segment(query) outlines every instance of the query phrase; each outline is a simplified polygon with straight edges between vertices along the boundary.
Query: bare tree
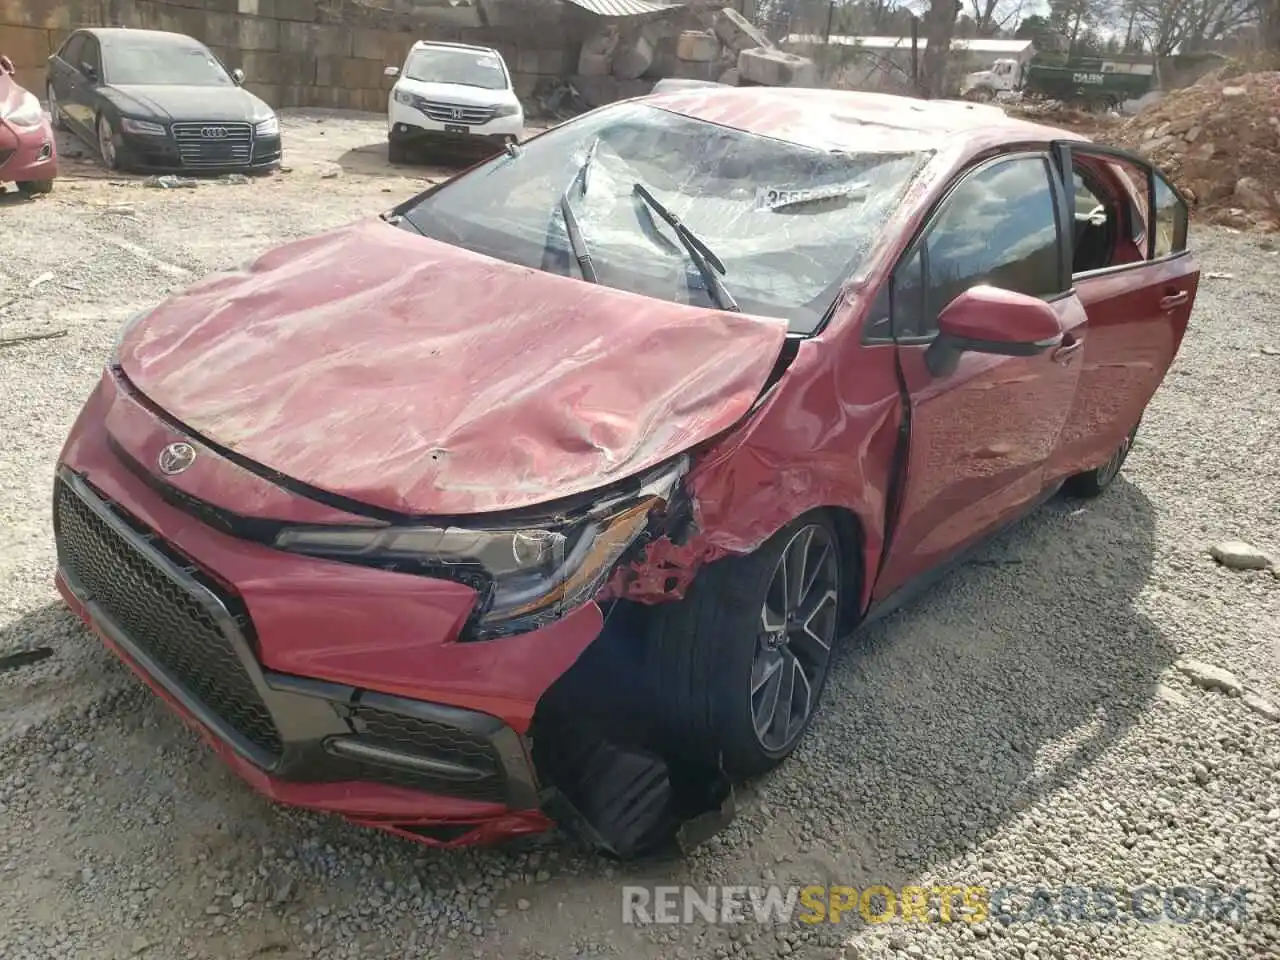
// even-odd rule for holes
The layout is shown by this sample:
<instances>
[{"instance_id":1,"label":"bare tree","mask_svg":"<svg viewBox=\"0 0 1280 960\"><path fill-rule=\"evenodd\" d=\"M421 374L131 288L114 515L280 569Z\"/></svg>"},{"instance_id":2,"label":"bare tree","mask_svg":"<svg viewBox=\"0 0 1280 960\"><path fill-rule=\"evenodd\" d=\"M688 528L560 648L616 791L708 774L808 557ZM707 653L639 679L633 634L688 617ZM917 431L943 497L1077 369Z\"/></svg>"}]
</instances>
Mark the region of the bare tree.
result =
<instances>
[{"instance_id":1,"label":"bare tree","mask_svg":"<svg viewBox=\"0 0 1280 960\"><path fill-rule=\"evenodd\" d=\"M985 37L994 36L998 34L1020 18L1025 0L969 0L968 15L974 22L977 35Z\"/></svg>"},{"instance_id":2,"label":"bare tree","mask_svg":"<svg viewBox=\"0 0 1280 960\"><path fill-rule=\"evenodd\" d=\"M1266 7L1274 8L1278 0L1133 0L1132 28L1156 56L1167 56L1177 49L1185 54L1223 37L1246 25L1257 22Z\"/></svg>"},{"instance_id":3,"label":"bare tree","mask_svg":"<svg viewBox=\"0 0 1280 960\"><path fill-rule=\"evenodd\" d=\"M945 90L947 68L950 57L950 49L956 21L962 6L960 0L930 0L930 5L923 22L926 45L920 64L919 86L921 95L930 98L940 97Z\"/></svg>"}]
</instances>

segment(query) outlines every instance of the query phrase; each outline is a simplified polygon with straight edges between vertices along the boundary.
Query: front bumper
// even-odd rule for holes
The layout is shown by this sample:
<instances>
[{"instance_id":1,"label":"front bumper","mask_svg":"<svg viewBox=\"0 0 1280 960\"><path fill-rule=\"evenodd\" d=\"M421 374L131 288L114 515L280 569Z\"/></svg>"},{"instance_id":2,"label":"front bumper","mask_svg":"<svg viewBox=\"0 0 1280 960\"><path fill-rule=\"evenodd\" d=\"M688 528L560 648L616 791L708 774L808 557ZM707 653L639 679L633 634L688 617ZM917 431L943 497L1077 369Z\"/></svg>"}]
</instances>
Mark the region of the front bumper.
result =
<instances>
[{"instance_id":1,"label":"front bumper","mask_svg":"<svg viewBox=\"0 0 1280 960\"><path fill-rule=\"evenodd\" d=\"M55 179L57 174L56 149L53 132L46 119L38 127L17 127L0 120L0 181L17 182L42 181Z\"/></svg>"},{"instance_id":2,"label":"front bumper","mask_svg":"<svg viewBox=\"0 0 1280 960\"><path fill-rule=\"evenodd\" d=\"M447 131L442 128L426 127L403 123L395 123L389 130L389 140L416 146L433 146L460 152L498 153L507 143L519 140L519 134L478 132L456 133Z\"/></svg>"},{"instance_id":3,"label":"front bumper","mask_svg":"<svg viewBox=\"0 0 1280 960\"><path fill-rule=\"evenodd\" d=\"M247 158L233 159L229 149L225 160L212 151L206 156L193 159L189 152L185 157L173 135L157 136L132 134L118 132L121 159L134 169L159 172L177 172L218 174L272 169L280 164L283 158L281 137L277 135L270 137L253 137Z\"/></svg>"},{"instance_id":4,"label":"front bumper","mask_svg":"<svg viewBox=\"0 0 1280 960\"><path fill-rule=\"evenodd\" d=\"M141 469L147 454L180 436L172 427L145 413L108 374L88 402L64 450L55 485L54 508L59 590L75 611L255 789L280 802L328 811L433 844L457 846L545 830L551 822L539 811L539 789L523 736L543 693L599 633L601 617L594 603L541 631L495 641L464 643L456 639L475 595L458 585L291 555L221 533L161 497Z\"/></svg>"}]
</instances>

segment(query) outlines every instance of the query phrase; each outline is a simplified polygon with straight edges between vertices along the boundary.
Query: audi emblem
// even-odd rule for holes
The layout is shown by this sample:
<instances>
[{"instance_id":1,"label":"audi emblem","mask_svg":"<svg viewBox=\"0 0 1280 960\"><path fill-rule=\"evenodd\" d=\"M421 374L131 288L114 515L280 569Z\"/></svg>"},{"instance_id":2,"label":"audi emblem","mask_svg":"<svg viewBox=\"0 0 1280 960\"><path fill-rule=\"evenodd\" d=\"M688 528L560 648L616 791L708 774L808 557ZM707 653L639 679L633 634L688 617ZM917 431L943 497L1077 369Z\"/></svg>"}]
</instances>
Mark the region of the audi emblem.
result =
<instances>
[{"instance_id":1,"label":"audi emblem","mask_svg":"<svg viewBox=\"0 0 1280 960\"><path fill-rule=\"evenodd\" d=\"M184 442L176 442L168 445L162 450L158 458L158 466L161 473L167 476L172 476L182 473L190 467L196 458L196 452L191 444Z\"/></svg>"},{"instance_id":2,"label":"audi emblem","mask_svg":"<svg viewBox=\"0 0 1280 960\"><path fill-rule=\"evenodd\" d=\"M227 128L218 126L208 126L201 128L200 134L203 139L222 139L228 136L228 132Z\"/></svg>"}]
</instances>

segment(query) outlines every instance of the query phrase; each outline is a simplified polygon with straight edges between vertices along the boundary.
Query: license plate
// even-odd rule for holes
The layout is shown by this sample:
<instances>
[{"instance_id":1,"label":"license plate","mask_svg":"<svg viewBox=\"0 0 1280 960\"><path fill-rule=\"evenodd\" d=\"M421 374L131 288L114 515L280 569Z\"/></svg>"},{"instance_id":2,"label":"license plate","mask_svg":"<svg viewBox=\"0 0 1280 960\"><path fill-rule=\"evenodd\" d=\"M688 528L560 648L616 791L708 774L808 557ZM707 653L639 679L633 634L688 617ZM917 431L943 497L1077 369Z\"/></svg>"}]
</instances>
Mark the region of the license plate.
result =
<instances>
[{"instance_id":1,"label":"license plate","mask_svg":"<svg viewBox=\"0 0 1280 960\"><path fill-rule=\"evenodd\" d=\"M458 124L445 124L445 132L459 134L469 134L470 130L469 126Z\"/></svg>"}]
</instances>

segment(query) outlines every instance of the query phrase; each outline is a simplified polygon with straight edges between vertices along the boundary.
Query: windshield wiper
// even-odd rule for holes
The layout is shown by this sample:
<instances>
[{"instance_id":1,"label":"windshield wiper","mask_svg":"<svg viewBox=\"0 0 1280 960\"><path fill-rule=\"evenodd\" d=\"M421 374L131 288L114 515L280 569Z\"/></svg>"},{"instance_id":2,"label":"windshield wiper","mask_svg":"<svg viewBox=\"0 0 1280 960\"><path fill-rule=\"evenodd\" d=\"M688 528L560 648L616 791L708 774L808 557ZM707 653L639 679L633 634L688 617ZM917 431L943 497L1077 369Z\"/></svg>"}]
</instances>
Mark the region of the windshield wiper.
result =
<instances>
[{"instance_id":1,"label":"windshield wiper","mask_svg":"<svg viewBox=\"0 0 1280 960\"><path fill-rule=\"evenodd\" d=\"M634 183L633 193L639 197L671 227L701 275L718 307L724 310L740 312L740 307L720 280L717 271L721 274L725 273L724 263L698 237L640 183Z\"/></svg>"},{"instance_id":2,"label":"windshield wiper","mask_svg":"<svg viewBox=\"0 0 1280 960\"><path fill-rule=\"evenodd\" d=\"M598 137L592 144L582 165L560 198L559 207L565 222L565 226L572 252L579 265L584 280L598 284L598 278L577 217L573 210L569 197L575 186L579 187L579 196L585 195L591 165L595 157L598 141Z\"/></svg>"}]
</instances>

